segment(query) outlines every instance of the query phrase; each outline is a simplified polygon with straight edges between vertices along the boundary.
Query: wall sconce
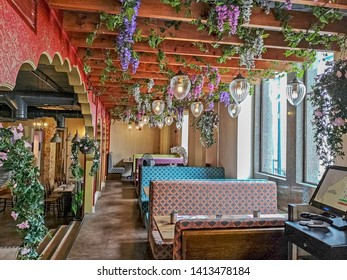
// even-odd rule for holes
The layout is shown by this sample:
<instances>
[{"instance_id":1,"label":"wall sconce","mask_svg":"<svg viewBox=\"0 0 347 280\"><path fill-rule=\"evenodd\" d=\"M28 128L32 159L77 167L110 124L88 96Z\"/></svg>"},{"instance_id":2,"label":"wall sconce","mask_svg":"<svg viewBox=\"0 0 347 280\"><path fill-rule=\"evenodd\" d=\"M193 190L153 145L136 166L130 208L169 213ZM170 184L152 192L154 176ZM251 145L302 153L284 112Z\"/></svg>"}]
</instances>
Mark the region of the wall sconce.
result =
<instances>
[{"instance_id":1,"label":"wall sconce","mask_svg":"<svg viewBox=\"0 0 347 280\"><path fill-rule=\"evenodd\" d=\"M237 102L237 103L241 103L247 96L249 94L250 86L250 85L246 79L240 74L238 74L232 81L229 86L230 93L233 98L233 100Z\"/></svg>"},{"instance_id":2,"label":"wall sconce","mask_svg":"<svg viewBox=\"0 0 347 280\"><path fill-rule=\"evenodd\" d=\"M165 103L161 100L156 100L152 102L152 108L153 112L157 115L161 115L163 112L165 108Z\"/></svg>"},{"instance_id":3,"label":"wall sconce","mask_svg":"<svg viewBox=\"0 0 347 280\"><path fill-rule=\"evenodd\" d=\"M173 91L174 96L179 100L181 100L185 98L189 92L191 87L191 82L187 74L186 76L180 69L179 72L172 78L170 82L170 86Z\"/></svg>"},{"instance_id":4,"label":"wall sconce","mask_svg":"<svg viewBox=\"0 0 347 280\"><path fill-rule=\"evenodd\" d=\"M42 120L36 120L38 121L34 121L33 125L35 130L42 130L42 129L47 127L48 125L48 123L44 122L40 121Z\"/></svg>"},{"instance_id":5,"label":"wall sconce","mask_svg":"<svg viewBox=\"0 0 347 280\"><path fill-rule=\"evenodd\" d=\"M287 85L286 90L287 98L288 102L295 106L299 104L304 98L306 93L306 86L299 80L296 77Z\"/></svg>"}]
</instances>

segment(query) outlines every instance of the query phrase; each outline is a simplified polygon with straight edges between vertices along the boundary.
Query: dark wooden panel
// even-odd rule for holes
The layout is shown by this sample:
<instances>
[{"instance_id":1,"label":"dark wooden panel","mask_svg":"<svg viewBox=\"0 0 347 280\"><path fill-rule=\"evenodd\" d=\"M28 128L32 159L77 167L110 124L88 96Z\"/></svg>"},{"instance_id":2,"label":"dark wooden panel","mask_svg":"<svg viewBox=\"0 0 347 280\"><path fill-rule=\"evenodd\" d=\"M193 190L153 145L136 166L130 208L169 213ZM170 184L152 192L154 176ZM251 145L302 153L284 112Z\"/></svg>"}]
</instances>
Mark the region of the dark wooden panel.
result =
<instances>
[{"instance_id":1,"label":"dark wooden panel","mask_svg":"<svg viewBox=\"0 0 347 280\"><path fill-rule=\"evenodd\" d=\"M214 229L192 230L184 230L182 234L182 255L183 259L198 260L207 259L205 260L230 259L238 260L279 259L287 259L287 244L284 235L284 228L254 228L252 229Z\"/></svg>"},{"instance_id":2,"label":"dark wooden panel","mask_svg":"<svg viewBox=\"0 0 347 280\"><path fill-rule=\"evenodd\" d=\"M24 0L26 1L20 0L7 0L9 3L17 12L23 20L32 30L36 32L37 11L37 0Z\"/></svg>"}]
</instances>

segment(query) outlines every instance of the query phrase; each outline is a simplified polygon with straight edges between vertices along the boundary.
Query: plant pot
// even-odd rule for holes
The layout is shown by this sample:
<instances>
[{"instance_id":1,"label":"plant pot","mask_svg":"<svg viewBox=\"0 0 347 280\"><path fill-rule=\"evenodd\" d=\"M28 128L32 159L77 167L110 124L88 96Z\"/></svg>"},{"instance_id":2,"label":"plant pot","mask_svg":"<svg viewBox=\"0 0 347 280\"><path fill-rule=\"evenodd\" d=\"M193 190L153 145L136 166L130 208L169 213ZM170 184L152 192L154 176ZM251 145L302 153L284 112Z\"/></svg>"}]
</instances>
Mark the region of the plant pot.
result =
<instances>
[{"instance_id":1,"label":"plant pot","mask_svg":"<svg viewBox=\"0 0 347 280\"><path fill-rule=\"evenodd\" d=\"M93 149L93 147L87 147L83 146L78 149L82 152L81 153L85 154L89 154L92 153Z\"/></svg>"}]
</instances>

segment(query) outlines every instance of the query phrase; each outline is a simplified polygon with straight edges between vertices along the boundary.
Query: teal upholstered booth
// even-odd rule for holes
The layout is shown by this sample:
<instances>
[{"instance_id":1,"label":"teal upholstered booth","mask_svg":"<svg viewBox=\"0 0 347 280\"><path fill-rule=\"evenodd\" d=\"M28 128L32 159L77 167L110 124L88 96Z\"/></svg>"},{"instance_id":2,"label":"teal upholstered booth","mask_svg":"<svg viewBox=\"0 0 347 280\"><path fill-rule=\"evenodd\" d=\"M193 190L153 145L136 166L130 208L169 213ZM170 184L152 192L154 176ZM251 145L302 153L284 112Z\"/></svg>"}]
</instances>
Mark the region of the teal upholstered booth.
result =
<instances>
[{"instance_id":1,"label":"teal upholstered booth","mask_svg":"<svg viewBox=\"0 0 347 280\"><path fill-rule=\"evenodd\" d=\"M149 188L151 181L156 180L180 180L203 179L225 179L224 167L204 167L182 166L142 166L140 169L139 183L140 187L139 204L142 218L145 225L146 225L146 213L148 213L148 209L149 197L145 192L144 188Z\"/></svg>"}]
</instances>

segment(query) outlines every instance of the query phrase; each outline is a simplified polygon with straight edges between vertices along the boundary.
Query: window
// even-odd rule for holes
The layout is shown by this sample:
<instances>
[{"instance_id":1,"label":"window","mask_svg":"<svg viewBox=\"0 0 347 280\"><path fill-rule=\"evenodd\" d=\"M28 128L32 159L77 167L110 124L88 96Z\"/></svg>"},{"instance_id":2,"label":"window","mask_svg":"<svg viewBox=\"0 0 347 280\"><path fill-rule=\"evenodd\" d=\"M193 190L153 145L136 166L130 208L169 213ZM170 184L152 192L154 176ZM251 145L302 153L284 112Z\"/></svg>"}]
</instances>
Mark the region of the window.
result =
<instances>
[{"instance_id":1,"label":"window","mask_svg":"<svg viewBox=\"0 0 347 280\"><path fill-rule=\"evenodd\" d=\"M317 184L319 181L325 169L324 167L320 165L318 157L316 151L316 145L314 141L314 128L312 123L314 111L314 109L309 101L305 101L305 119L304 140L305 138L304 147L304 182L312 184ZM317 53L317 58L314 64L308 69L307 74L307 90L309 95L313 85L315 84L315 80L316 76L322 74L327 67L326 64L327 61L331 61L335 58L332 53Z\"/></svg>"},{"instance_id":2,"label":"window","mask_svg":"<svg viewBox=\"0 0 347 280\"><path fill-rule=\"evenodd\" d=\"M263 82L262 86L261 105L261 171L267 173L283 176L286 176L286 149L287 127L287 107L286 92L287 78L286 74L282 74L273 79L268 80Z\"/></svg>"}]
</instances>

